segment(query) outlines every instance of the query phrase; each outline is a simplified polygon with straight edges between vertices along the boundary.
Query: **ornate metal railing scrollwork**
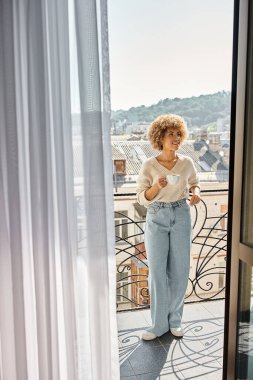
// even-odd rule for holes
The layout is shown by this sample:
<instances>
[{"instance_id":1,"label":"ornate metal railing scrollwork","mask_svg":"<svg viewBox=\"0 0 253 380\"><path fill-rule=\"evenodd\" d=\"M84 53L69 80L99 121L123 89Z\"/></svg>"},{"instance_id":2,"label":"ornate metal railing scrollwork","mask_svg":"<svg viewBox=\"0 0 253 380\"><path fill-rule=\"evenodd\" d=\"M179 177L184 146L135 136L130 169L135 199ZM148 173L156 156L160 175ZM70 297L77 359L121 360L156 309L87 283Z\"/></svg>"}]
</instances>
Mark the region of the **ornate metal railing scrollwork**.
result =
<instances>
[{"instance_id":1,"label":"ornate metal railing scrollwork","mask_svg":"<svg viewBox=\"0 0 253 380\"><path fill-rule=\"evenodd\" d=\"M191 267L188 286L185 298L185 302L191 302L211 300L224 298L225 286L226 262L227 234L227 190L203 191L201 203L191 208L193 229L192 240ZM132 203L133 212L126 215L119 211L115 211L115 220L117 220L115 229L116 241L115 247L117 271L117 304L118 310L131 310L149 307L148 276L148 263L144 243L145 217L140 218L134 207L136 200L133 194L117 195L117 200L124 201L124 195L127 201Z\"/></svg>"}]
</instances>

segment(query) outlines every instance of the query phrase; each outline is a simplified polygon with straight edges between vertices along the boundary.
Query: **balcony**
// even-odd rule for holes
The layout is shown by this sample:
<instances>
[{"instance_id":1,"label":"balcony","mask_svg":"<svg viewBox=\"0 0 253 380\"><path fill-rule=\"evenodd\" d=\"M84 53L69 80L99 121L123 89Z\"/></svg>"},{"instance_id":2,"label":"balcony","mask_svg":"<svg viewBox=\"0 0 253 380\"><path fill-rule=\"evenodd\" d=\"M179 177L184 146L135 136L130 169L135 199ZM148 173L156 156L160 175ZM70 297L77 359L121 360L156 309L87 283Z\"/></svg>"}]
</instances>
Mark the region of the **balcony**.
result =
<instances>
[{"instance_id":1,"label":"balcony","mask_svg":"<svg viewBox=\"0 0 253 380\"><path fill-rule=\"evenodd\" d=\"M168 333L150 342L141 341L141 333L151 324L149 305L148 278L148 263L144 244L145 210L137 204L135 194L116 194L115 199L115 220L117 280L117 304L118 332L120 352L121 379L197 379L222 379L223 321L224 309L226 261L227 215L227 189L206 189L202 194L202 200L200 204L191 208L193 228L193 233L190 272L183 317L185 336L180 340Z\"/></svg>"},{"instance_id":2,"label":"balcony","mask_svg":"<svg viewBox=\"0 0 253 380\"><path fill-rule=\"evenodd\" d=\"M126 312L121 312L117 314L118 326L119 350L121 375L121 380L137 379L148 380L162 379L166 380L181 379L203 379L222 380L223 344L223 332L224 300L216 300L211 302L201 302L189 303L185 305L183 317L185 333L184 337L180 339L173 337L170 333L166 333L161 337L149 342L141 340L141 334L151 323L149 310L141 310Z\"/></svg>"},{"instance_id":3,"label":"balcony","mask_svg":"<svg viewBox=\"0 0 253 380\"><path fill-rule=\"evenodd\" d=\"M151 324L149 305L148 280L148 263L144 243L145 215L145 209L137 205L135 193L122 194L118 193L114 196L115 222L115 249L117 273L117 309L119 348L121 371L121 379L138 379L153 380L158 378L171 380L176 379L222 379L223 327L225 287L227 235L227 217L228 191L216 183L216 188L202 190L202 200L200 204L191 208L193 229L192 247L189 280L185 300L183 319L185 334L182 339L178 339L168 333L150 342L144 342L141 338L141 333ZM80 219L78 233L79 249L82 248L84 230L82 226L82 197L76 197L77 215Z\"/></svg>"}]
</instances>

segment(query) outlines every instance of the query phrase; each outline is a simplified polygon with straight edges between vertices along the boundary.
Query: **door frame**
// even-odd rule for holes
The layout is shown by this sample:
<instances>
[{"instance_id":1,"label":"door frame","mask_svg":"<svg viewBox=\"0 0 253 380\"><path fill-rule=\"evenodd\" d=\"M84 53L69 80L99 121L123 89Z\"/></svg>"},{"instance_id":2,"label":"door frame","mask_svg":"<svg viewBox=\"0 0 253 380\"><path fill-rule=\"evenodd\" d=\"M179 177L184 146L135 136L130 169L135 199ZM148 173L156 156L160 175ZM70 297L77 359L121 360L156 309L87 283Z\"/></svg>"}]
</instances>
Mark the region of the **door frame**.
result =
<instances>
[{"instance_id":1,"label":"door frame","mask_svg":"<svg viewBox=\"0 0 253 380\"><path fill-rule=\"evenodd\" d=\"M238 319L238 297L239 275L239 260L243 260L248 264L253 266L253 259L252 250L240 242L241 220L242 190L243 161L244 147L244 136L245 114L247 57L248 27L248 0L234 0L234 24L233 47L231 113L230 160L229 194L228 205L229 209L228 222L228 248L227 267L226 288L225 311L224 345L223 356L224 360L223 373L223 379L234 380L236 373L237 333Z\"/></svg>"}]
</instances>

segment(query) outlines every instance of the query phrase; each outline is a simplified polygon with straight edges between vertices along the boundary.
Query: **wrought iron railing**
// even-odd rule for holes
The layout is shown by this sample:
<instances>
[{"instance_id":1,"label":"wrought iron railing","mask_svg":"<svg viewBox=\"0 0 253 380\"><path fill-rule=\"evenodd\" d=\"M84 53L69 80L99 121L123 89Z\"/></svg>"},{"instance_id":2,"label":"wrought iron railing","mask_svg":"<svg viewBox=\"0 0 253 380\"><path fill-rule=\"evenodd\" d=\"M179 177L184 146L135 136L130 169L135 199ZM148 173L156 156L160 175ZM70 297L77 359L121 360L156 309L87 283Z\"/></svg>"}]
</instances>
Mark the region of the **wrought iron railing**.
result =
<instances>
[{"instance_id":1,"label":"wrought iron railing","mask_svg":"<svg viewBox=\"0 0 253 380\"><path fill-rule=\"evenodd\" d=\"M191 258L191 267L187 291L185 298L185 302L189 302L204 301L224 298L225 291L226 258L227 236L227 200L228 190L207 190L202 192L202 199L199 204L191 208L193 231ZM144 244L145 216L145 209L137 205L135 193L129 194L116 194L114 199L115 201L115 228L116 242L115 246L116 254L117 278L117 304L118 310L129 310L145 308L149 307L148 274L148 262ZM122 211L119 210L127 210L127 213Z\"/></svg>"}]
</instances>

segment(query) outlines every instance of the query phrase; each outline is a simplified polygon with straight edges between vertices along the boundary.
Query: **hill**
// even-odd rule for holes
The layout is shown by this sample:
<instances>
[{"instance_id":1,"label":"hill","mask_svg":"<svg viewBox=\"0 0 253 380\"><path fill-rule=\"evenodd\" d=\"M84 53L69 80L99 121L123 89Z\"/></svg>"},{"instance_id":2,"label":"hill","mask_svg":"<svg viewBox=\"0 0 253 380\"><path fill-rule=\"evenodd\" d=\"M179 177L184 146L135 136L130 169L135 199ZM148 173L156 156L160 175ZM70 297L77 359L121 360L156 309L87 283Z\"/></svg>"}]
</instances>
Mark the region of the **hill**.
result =
<instances>
[{"instance_id":1,"label":"hill","mask_svg":"<svg viewBox=\"0 0 253 380\"><path fill-rule=\"evenodd\" d=\"M228 91L223 91L212 94L202 95L197 97L166 99L161 100L156 104L147 107L143 105L137 107L133 107L128 110L122 110L112 111L112 122L122 121L140 123L153 121L158 116L162 114L171 113L178 114L183 117L186 121L189 129L196 127L200 127L215 122L219 119L226 119L229 123L230 115L230 109L231 93Z\"/></svg>"}]
</instances>

